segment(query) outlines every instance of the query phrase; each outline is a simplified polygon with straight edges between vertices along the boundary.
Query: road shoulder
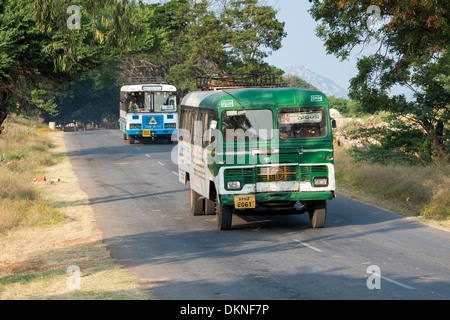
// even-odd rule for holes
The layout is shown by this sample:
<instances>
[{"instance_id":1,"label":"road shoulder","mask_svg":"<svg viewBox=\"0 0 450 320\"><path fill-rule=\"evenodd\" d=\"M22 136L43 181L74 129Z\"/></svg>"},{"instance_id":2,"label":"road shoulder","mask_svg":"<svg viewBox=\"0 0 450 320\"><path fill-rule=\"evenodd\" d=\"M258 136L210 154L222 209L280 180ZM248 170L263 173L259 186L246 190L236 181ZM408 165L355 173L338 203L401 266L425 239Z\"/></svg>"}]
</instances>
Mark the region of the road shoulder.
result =
<instances>
[{"instance_id":1,"label":"road shoulder","mask_svg":"<svg viewBox=\"0 0 450 320\"><path fill-rule=\"evenodd\" d=\"M55 165L43 169L47 180L60 179L53 184L37 185L48 203L62 212L66 217L63 222L35 227L17 228L0 237L0 300L48 299L65 300L145 300L150 298L148 294L139 289L135 277L115 263L102 240L102 235L97 227L92 210L89 205L88 197L80 187L69 161L61 132L48 132L55 147L50 151L57 160Z\"/></svg>"}]
</instances>

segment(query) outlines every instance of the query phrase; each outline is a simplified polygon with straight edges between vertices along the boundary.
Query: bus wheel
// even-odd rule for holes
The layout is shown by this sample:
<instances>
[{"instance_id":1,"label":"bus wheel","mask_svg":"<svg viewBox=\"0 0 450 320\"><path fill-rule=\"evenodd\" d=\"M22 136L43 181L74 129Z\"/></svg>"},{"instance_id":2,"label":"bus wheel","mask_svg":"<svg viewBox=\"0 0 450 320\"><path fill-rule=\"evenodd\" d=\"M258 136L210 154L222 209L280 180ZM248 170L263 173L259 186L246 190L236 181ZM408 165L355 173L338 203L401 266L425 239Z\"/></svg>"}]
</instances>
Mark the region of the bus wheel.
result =
<instances>
[{"instance_id":1,"label":"bus wheel","mask_svg":"<svg viewBox=\"0 0 450 320\"><path fill-rule=\"evenodd\" d=\"M135 142L135 138L132 136L128 136L128 139L130 144L134 144Z\"/></svg>"},{"instance_id":2,"label":"bus wheel","mask_svg":"<svg viewBox=\"0 0 450 320\"><path fill-rule=\"evenodd\" d=\"M127 140L127 136L124 132L123 134L123 139L126 140Z\"/></svg>"},{"instance_id":3,"label":"bus wheel","mask_svg":"<svg viewBox=\"0 0 450 320\"><path fill-rule=\"evenodd\" d=\"M205 214L208 215L215 215L215 201L212 201L208 199L203 200L205 201L204 206L205 204Z\"/></svg>"},{"instance_id":4,"label":"bus wheel","mask_svg":"<svg viewBox=\"0 0 450 320\"><path fill-rule=\"evenodd\" d=\"M192 189L190 189L190 202L191 212L194 216L203 214L203 201L204 200L200 199L200 194L199 194Z\"/></svg>"},{"instance_id":5,"label":"bus wheel","mask_svg":"<svg viewBox=\"0 0 450 320\"><path fill-rule=\"evenodd\" d=\"M228 205L223 205L220 203L220 199L219 195L217 195L216 202L216 210L218 226L220 230L227 230L231 229L232 219L232 206Z\"/></svg>"},{"instance_id":6,"label":"bus wheel","mask_svg":"<svg viewBox=\"0 0 450 320\"><path fill-rule=\"evenodd\" d=\"M327 207L326 201L322 200L320 201L316 201L314 202L309 210L309 215L311 226L314 228L323 228L325 224Z\"/></svg>"}]
</instances>

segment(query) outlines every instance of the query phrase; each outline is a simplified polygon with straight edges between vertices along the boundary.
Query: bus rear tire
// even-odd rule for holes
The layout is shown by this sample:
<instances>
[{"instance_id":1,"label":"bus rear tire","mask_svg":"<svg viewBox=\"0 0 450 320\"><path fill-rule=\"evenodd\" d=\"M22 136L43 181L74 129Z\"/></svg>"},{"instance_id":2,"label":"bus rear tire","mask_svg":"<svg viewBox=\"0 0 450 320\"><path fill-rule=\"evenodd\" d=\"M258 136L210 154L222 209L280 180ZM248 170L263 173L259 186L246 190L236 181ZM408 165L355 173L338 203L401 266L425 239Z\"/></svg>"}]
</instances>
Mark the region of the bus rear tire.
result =
<instances>
[{"instance_id":1,"label":"bus rear tire","mask_svg":"<svg viewBox=\"0 0 450 320\"><path fill-rule=\"evenodd\" d=\"M199 194L195 191L192 189L190 189L190 206L192 215L196 216L198 215L202 215L203 213L203 199L200 198L200 194Z\"/></svg>"},{"instance_id":2,"label":"bus rear tire","mask_svg":"<svg viewBox=\"0 0 450 320\"><path fill-rule=\"evenodd\" d=\"M220 230L229 230L231 229L232 221L232 206L228 205L223 205L220 203L220 199L219 195L217 195L216 202L216 210L218 226Z\"/></svg>"},{"instance_id":3,"label":"bus rear tire","mask_svg":"<svg viewBox=\"0 0 450 320\"><path fill-rule=\"evenodd\" d=\"M311 225L314 228L323 228L325 224L326 218L327 205L325 200L320 200L322 201L314 201L311 206L311 208L309 211L309 217Z\"/></svg>"},{"instance_id":4,"label":"bus rear tire","mask_svg":"<svg viewBox=\"0 0 450 320\"><path fill-rule=\"evenodd\" d=\"M127 140L127 134L123 133L123 139L126 140Z\"/></svg>"}]
</instances>

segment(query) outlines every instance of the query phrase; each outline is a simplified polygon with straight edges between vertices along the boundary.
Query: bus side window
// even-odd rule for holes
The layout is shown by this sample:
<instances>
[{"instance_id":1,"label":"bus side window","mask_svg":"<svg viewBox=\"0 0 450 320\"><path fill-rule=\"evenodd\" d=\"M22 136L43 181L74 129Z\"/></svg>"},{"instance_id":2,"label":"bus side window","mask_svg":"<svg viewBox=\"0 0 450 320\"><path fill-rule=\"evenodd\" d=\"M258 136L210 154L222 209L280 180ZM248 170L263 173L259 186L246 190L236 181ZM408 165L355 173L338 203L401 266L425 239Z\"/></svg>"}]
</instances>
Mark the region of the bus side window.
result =
<instances>
[{"instance_id":1,"label":"bus side window","mask_svg":"<svg viewBox=\"0 0 450 320\"><path fill-rule=\"evenodd\" d=\"M192 145L193 141L194 127L195 116L194 112L191 110L189 110L188 113L188 117L187 128L189 131L190 135L190 139L189 143L191 143Z\"/></svg>"},{"instance_id":2,"label":"bus side window","mask_svg":"<svg viewBox=\"0 0 450 320\"><path fill-rule=\"evenodd\" d=\"M207 138L206 133L208 133L209 126L208 128L209 120L208 122L209 116L207 112L204 112L202 115L202 138L203 142L202 145L204 149L209 143L210 137L208 136Z\"/></svg>"}]
</instances>

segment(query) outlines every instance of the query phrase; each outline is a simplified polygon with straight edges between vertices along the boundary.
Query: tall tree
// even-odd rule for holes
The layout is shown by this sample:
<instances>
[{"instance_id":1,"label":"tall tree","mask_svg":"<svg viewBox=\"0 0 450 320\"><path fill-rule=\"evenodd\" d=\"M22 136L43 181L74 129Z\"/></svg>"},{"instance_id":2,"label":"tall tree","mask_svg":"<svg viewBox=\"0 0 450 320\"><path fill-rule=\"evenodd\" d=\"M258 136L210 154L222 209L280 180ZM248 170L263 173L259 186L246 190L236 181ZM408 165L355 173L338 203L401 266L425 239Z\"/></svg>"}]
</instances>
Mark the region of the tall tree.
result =
<instances>
[{"instance_id":1,"label":"tall tree","mask_svg":"<svg viewBox=\"0 0 450 320\"><path fill-rule=\"evenodd\" d=\"M39 83L51 81L54 85L68 80L70 76L91 69L107 57L119 54L133 46L133 40L139 28L133 26L131 19L132 13L135 7L134 2L115 0L100 0L96 1L86 0L73 1L65 0L0 0L0 96L1 100L0 109L0 126L6 118L14 99L19 99L18 94L25 91L20 89L30 82L37 87ZM35 91L35 102L39 102L43 95L42 91ZM43 101L42 108L49 108L53 104Z\"/></svg>"},{"instance_id":2,"label":"tall tree","mask_svg":"<svg viewBox=\"0 0 450 320\"><path fill-rule=\"evenodd\" d=\"M226 73L239 73L268 71L282 73L282 71L268 65L262 60L269 55L271 50L278 50L281 46L281 40L286 35L284 31L284 24L276 19L276 11L271 7L263 4L256 0L235 0L214 2L205 0L173 0L160 4L154 4L141 6L142 14L140 20L146 31L139 41L146 60L152 62L154 70L164 73L169 80L179 88L190 89L195 88L195 78L203 74ZM145 54L151 52L150 56Z\"/></svg>"},{"instance_id":3,"label":"tall tree","mask_svg":"<svg viewBox=\"0 0 450 320\"><path fill-rule=\"evenodd\" d=\"M317 28L317 35L324 40L328 52L345 60L354 50L360 52L376 44L369 54L358 59L358 75L351 80L350 97L359 101L366 112L387 111L399 116L406 117L424 132L426 138L433 147L435 156L449 161L450 116L449 112L450 100L450 60L449 56L450 30L448 0L341 0L337 1L325 0L309 0L313 3L310 12L313 18L321 23ZM413 99L408 101L403 94L391 95L391 87L400 86L413 92Z\"/></svg>"}]
</instances>

